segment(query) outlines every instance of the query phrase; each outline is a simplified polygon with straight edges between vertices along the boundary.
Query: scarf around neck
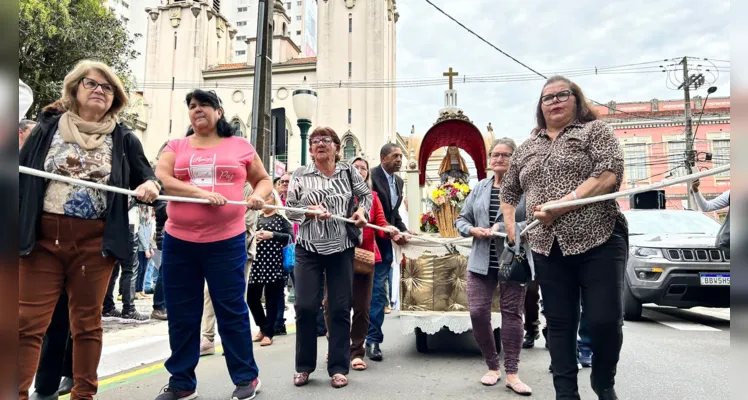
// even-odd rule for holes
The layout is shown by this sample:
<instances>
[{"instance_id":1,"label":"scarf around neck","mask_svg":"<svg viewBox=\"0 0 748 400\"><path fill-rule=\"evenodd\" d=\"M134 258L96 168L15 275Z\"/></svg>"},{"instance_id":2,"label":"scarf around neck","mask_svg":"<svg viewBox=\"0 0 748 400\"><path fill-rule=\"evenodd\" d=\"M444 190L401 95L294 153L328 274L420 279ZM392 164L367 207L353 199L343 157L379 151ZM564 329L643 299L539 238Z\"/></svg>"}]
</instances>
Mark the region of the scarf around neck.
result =
<instances>
[{"instance_id":1,"label":"scarf around neck","mask_svg":"<svg viewBox=\"0 0 748 400\"><path fill-rule=\"evenodd\" d=\"M88 150L96 149L103 144L107 135L112 133L116 126L116 119L108 115L99 122L91 122L83 120L80 116L69 111L66 111L59 120L59 130L64 141L68 143L76 143L82 148Z\"/></svg>"}]
</instances>

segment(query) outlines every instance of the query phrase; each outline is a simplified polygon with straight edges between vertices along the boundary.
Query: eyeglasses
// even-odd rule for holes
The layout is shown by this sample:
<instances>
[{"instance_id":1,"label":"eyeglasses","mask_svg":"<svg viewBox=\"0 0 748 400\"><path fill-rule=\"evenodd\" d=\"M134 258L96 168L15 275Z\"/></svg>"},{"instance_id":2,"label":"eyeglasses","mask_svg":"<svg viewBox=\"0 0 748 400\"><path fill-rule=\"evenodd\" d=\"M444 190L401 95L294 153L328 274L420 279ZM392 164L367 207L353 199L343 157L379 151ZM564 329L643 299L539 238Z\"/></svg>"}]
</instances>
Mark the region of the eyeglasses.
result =
<instances>
[{"instance_id":1,"label":"eyeglasses","mask_svg":"<svg viewBox=\"0 0 748 400\"><path fill-rule=\"evenodd\" d=\"M321 143L327 145L331 144L333 141L331 138L327 137L323 138L316 138L311 140L310 143L313 145L317 145Z\"/></svg>"},{"instance_id":2,"label":"eyeglasses","mask_svg":"<svg viewBox=\"0 0 748 400\"><path fill-rule=\"evenodd\" d=\"M112 84L106 83L100 83L92 79L86 77L82 77L81 82L83 83L83 87L89 90L94 91L97 87L101 87L103 92L108 95L114 95L114 88Z\"/></svg>"},{"instance_id":3,"label":"eyeglasses","mask_svg":"<svg viewBox=\"0 0 748 400\"><path fill-rule=\"evenodd\" d=\"M560 102L566 102L570 96L575 94L570 90L565 90L557 93L553 94L546 95L541 97L542 104L546 105L550 105L554 103L554 99L556 99Z\"/></svg>"},{"instance_id":4,"label":"eyeglasses","mask_svg":"<svg viewBox=\"0 0 748 400\"><path fill-rule=\"evenodd\" d=\"M499 159L503 157L505 159L511 159L511 158L513 154L511 153L492 153L490 156L491 159Z\"/></svg>"},{"instance_id":5,"label":"eyeglasses","mask_svg":"<svg viewBox=\"0 0 748 400\"><path fill-rule=\"evenodd\" d=\"M279 180L280 184L284 185L288 185L290 181L291 180L280 180L280 182Z\"/></svg>"}]
</instances>

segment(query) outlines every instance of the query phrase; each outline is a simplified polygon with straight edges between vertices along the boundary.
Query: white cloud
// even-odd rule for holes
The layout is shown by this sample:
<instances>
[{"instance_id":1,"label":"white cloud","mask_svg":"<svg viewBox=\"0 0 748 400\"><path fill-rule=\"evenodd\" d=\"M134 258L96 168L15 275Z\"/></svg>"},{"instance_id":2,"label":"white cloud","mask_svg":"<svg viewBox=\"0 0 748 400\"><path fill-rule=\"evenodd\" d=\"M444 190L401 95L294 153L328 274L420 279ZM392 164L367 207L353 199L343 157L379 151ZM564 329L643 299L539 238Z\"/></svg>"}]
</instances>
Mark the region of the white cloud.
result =
<instances>
[{"instance_id":1,"label":"white cloud","mask_svg":"<svg viewBox=\"0 0 748 400\"><path fill-rule=\"evenodd\" d=\"M729 0L717 0L706 3L694 0L663 0L656 2L645 0L604 3L588 0L554 3L537 0L431 0L438 6L487 40L532 68L543 73L588 68L625 65L688 56L729 60L728 24L730 7ZM531 73L469 33L422 0L398 1L401 17L398 23L397 79L440 78L450 66L460 73L455 82L458 93L458 104L482 131L491 122L497 135L524 139L533 127L534 108L543 80L511 82L460 83L465 76L514 73L523 74ZM589 97L602 103L682 98L682 92L667 88L665 73L626 73L572 77ZM445 85L433 87L397 88L397 131L407 136L414 124L417 132L423 133L431 127L443 105ZM730 73L722 72L715 84L720 88L716 95L729 96ZM704 88L694 94L706 94Z\"/></svg>"}]
</instances>

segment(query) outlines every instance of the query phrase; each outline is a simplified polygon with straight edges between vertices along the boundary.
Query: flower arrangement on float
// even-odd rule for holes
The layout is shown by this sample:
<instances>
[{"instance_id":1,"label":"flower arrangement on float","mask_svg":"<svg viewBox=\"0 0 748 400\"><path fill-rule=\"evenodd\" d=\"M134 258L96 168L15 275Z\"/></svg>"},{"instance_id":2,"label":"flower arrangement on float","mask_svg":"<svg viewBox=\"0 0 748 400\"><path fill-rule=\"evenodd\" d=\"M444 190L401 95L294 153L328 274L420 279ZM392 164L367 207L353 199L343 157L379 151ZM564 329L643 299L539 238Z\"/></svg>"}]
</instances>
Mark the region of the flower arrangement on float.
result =
<instances>
[{"instance_id":1,"label":"flower arrangement on float","mask_svg":"<svg viewBox=\"0 0 748 400\"><path fill-rule=\"evenodd\" d=\"M431 211L427 211L426 213L422 214L420 218L420 231L428 233L438 233L439 229L437 223L437 219Z\"/></svg>"},{"instance_id":2,"label":"flower arrangement on float","mask_svg":"<svg viewBox=\"0 0 748 400\"><path fill-rule=\"evenodd\" d=\"M458 237L459 235L456 230L455 225L456 219L463 207L466 199L470 192L470 189L468 185L449 179L431 192L428 201L434 213L438 230L442 237Z\"/></svg>"}]
</instances>

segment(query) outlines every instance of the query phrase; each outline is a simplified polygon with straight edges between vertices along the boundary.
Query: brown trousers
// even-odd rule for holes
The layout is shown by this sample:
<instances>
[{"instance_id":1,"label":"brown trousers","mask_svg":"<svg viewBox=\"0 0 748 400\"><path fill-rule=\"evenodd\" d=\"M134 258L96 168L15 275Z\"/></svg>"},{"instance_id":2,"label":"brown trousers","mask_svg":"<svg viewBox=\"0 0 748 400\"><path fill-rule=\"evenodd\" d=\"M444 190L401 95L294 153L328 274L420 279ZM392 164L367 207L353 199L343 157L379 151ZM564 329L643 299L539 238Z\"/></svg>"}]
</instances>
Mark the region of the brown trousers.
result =
<instances>
[{"instance_id":1,"label":"brown trousers","mask_svg":"<svg viewBox=\"0 0 748 400\"><path fill-rule=\"evenodd\" d=\"M374 271L370 274L364 275L354 273L353 280L353 315L351 323L351 335L350 354L351 360L365 357L365 350L364 346L370 322L369 314L370 310L373 286ZM327 289L325 286L324 303L324 314L327 331L329 332L329 314L327 310Z\"/></svg>"},{"instance_id":2,"label":"brown trousers","mask_svg":"<svg viewBox=\"0 0 748 400\"><path fill-rule=\"evenodd\" d=\"M70 323L73 340L73 370L74 386L71 393L71 400L92 399L97 392L98 382L97 370L102 351L102 305L116 259L102 256L102 243L105 223L100 220L88 220L45 213L42 217L41 225L34 250L27 256L19 258L19 399L28 400L28 392L38 365L43 337L50 323L55 306L63 289L67 292Z\"/></svg>"}]
</instances>

